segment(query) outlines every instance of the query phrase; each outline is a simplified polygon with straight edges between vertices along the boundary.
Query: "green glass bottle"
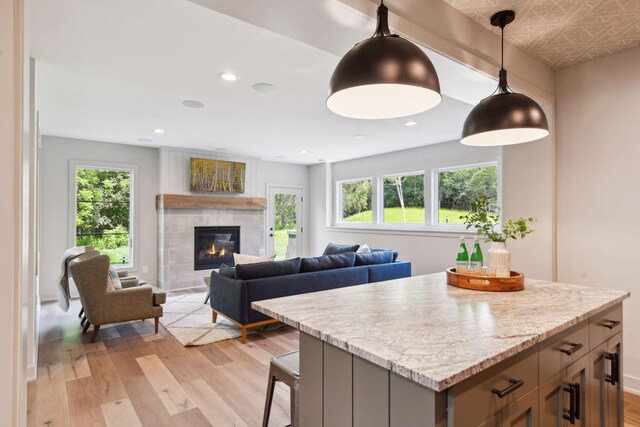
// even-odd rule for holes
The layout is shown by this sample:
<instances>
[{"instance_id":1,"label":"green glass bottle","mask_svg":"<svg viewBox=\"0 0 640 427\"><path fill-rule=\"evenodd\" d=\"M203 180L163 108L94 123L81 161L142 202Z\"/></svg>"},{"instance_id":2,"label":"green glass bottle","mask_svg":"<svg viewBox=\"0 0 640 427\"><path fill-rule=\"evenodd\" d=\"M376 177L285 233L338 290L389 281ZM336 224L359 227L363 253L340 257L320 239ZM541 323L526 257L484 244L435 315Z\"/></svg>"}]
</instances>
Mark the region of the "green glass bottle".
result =
<instances>
[{"instance_id":1,"label":"green glass bottle","mask_svg":"<svg viewBox=\"0 0 640 427\"><path fill-rule=\"evenodd\" d=\"M474 246L473 251L470 258L470 269L473 271L481 271L483 267L483 256L479 242L477 237L475 237L474 242Z\"/></svg>"},{"instance_id":2,"label":"green glass bottle","mask_svg":"<svg viewBox=\"0 0 640 427\"><path fill-rule=\"evenodd\" d=\"M467 249L464 241L464 237L460 237L460 243L457 254L456 259L456 273L463 273L467 271L469 267L469 257Z\"/></svg>"}]
</instances>

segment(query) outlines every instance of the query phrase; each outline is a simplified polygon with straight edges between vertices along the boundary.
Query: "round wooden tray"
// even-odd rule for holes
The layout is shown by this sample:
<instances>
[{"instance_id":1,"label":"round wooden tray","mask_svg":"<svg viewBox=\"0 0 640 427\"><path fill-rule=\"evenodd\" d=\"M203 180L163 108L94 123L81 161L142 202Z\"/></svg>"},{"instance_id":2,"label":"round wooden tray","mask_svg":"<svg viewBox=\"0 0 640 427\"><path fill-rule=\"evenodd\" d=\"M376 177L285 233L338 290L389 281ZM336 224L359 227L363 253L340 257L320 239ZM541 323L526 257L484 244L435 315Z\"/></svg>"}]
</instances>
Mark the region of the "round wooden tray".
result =
<instances>
[{"instance_id":1,"label":"round wooden tray","mask_svg":"<svg viewBox=\"0 0 640 427\"><path fill-rule=\"evenodd\" d=\"M500 292L519 291L524 289L524 276L522 273L511 271L511 277L499 277L477 276L465 274L460 274L456 272L456 268L450 268L446 270L447 279L447 283L452 286L473 290Z\"/></svg>"}]
</instances>

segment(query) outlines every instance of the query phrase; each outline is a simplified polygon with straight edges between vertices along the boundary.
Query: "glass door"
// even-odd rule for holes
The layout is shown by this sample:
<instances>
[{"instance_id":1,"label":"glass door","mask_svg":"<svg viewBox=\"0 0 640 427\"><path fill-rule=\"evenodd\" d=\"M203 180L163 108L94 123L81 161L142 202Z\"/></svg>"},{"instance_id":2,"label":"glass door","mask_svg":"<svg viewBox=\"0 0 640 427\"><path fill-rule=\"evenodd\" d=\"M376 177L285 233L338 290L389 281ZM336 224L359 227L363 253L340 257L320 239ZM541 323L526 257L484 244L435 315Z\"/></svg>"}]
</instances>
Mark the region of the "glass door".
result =
<instances>
[{"instance_id":1,"label":"glass door","mask_svg":"<svg viewBox=\"0 0 640 427\"><path fill-rule=\"evenodd\" d=\"M302 188L274 186L267 186L268 198L266 249L267 255L276 254L276 261L301 256L302 240L302 229L301 225L302 211Z\"/></svg>"}]
</instances>

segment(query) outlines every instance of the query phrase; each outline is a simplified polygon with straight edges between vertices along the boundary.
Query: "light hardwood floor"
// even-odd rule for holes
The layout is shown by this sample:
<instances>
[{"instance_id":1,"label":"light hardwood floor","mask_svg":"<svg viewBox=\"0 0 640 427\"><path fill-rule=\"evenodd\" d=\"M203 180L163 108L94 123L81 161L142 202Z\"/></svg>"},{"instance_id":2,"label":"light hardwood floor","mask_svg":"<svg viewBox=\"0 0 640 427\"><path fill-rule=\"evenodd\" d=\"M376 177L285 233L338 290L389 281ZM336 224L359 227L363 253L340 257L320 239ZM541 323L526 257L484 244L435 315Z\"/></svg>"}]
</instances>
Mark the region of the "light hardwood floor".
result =
<instances>
[{"instance_id":1,"label":"light hardwood floor","mask_svg":"<svg viewBox=\"0 0 640 427\"><path fill-rule=\"evenodd\" d=\"M153 335L153 321L127 323L106 327L101 331L98 342L91 344L88 340L90 333L82 335L78 320L79 302L73 301L69 313L62 312L54 302L42 305L38 379L28 384L28 426L70 426L158 427L167 426L261 426L270 357L298 349L298 333L289 327L250 336L245 346L237 339L196 347L184 348L161 325L159 335ZM272 426L289 425L288 392L286 386L278 384L271 419ZM640 397L628 394L625 398L625 426L640 426Z\"/></svg>"}]
</instances>

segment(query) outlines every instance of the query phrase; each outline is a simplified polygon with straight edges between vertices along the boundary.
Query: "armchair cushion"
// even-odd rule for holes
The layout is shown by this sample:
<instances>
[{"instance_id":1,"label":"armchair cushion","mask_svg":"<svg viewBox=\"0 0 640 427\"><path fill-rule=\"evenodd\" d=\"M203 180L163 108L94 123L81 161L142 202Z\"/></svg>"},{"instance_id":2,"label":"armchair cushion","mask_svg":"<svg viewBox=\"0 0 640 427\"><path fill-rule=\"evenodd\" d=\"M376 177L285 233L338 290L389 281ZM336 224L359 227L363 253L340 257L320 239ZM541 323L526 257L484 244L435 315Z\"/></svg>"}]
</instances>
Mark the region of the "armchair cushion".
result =
<instances>
[{"instance_id":1,"label":"armchair cushion","mask_svg":"<svg viewBox=\"0 0 640 427\"><path fill-rule=\"evenodd\" d=\"M112 291L116 291L121 290L123 289L120 278L119 274L112 268L114 267L110 267L108 272L107 283L107 290L111 292Z\"/></svg>"}]
</instances>

